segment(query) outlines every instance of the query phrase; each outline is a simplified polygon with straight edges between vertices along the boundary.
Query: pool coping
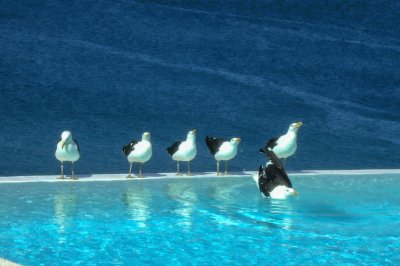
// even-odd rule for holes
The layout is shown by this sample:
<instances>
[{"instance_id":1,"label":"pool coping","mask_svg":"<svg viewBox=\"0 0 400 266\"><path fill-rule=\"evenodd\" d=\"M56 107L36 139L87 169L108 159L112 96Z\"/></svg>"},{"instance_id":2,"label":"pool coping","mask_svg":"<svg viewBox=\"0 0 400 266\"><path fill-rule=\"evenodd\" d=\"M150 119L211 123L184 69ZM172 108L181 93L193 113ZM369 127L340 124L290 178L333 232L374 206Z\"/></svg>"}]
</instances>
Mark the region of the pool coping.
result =
<instances>
[{"instance_id":1,"label":"pool coping","mask_svg":"<svg viewBox=\"0 0 400 266\"><path fill-rule=\"evenodd\" d=\"M21 265L10 261L3 258L0 258L0 266L19 266Z\"/></svg>"},{"instance_id":2,"label":"pool coping","mask_svg":"<svg viewBox=\"0 0 400 266\"><path fill-rule=\"evenodd\" d=\"M70 179L68 175L65 179L57 179L58 175L42 175L20 176L10 176L0 177L0 183L16 183L39 182L79 182L102 181L117 181L126 180L124 181L137 180L162 179L173 178L193 178L216 177L216 172L202 172L200 173L194 173L190 176L186 175L178 176L174 173L144 173L145 177L141 178L136 177L132 178L126 178L126 174L101 174L81 175L77 175L78 179L74 180ZM289 171L288 176L304 176L327 175L357 175L380 174L400 174L400 169L362 169L358 170L315 170ZM233 172L228 175L219 176L216 178L223 177L239 177L248 176L250 177L256 173L256 171L243 171L241 172Z\"/></svg>"}]
</instances>

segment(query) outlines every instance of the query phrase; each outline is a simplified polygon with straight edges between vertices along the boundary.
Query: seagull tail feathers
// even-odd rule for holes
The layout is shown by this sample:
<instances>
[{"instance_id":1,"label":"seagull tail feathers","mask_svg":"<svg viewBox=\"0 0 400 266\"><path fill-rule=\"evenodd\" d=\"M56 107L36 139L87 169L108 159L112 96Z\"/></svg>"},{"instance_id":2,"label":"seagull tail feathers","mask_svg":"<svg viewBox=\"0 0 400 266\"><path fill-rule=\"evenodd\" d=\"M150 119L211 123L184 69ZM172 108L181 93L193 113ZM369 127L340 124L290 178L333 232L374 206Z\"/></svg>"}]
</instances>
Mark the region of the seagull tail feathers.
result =
<instances>
[{"instance_id":1,"label":"seagull tail feathers","mask_svg":"<svg viewBox=\"0 0 400 266\"><path fill-rule=\"evenodd\" d=\"M274 165L280 169L283 169L283 165L281 161L273 151L269 149L268 148L266 152L268 157Z\"/></svg>"},{"instance_id":2,"label":"seagull tail feathers","mask_svg":"<svg viewBox=\"0 0 400 266\"><path fill-rule=\"evenodd\" d=\"M267 146L263 147L259 149L259 153L265 153L263 154L267 153L268 148L266 147Z\"/></svg>"},{"instance_id":3,"label":"seagull tail feathers","mask_svg":"<svg viewBox=\"0 0 400 266\"><path fill-rule=\"evenodd\" d=\"M168 154L172 155L173 154L172 147L169 147L165 150L169 153Z\"/></svg>"}]
</instances>

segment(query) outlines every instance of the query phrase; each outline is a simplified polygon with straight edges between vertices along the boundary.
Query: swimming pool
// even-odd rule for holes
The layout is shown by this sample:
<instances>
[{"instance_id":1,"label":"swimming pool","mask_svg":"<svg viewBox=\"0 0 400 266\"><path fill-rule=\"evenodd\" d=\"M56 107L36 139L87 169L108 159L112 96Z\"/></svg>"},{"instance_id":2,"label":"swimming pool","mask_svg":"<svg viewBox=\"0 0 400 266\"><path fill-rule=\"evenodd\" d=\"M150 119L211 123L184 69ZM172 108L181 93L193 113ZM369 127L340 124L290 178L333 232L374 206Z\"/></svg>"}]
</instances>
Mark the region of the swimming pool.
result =
<instances>
[{"instance_id":1,"label":"swimming pool","mask_svg":"<svg viewBox=\"0 0 400 266\"><path fill-rule=\"evenodd\" d=\"M238 265L251 265L348 264L391 265L400 263L400 195L400 174L374 174L370 175L296 175L291 177L294 187L300 192L300 196L285 200L271 200L261 197L251 177L247 176L232 177L170 178L101 182L51 182L0 184L0 257L25 265Z\"/></svg>"}]
</instances>

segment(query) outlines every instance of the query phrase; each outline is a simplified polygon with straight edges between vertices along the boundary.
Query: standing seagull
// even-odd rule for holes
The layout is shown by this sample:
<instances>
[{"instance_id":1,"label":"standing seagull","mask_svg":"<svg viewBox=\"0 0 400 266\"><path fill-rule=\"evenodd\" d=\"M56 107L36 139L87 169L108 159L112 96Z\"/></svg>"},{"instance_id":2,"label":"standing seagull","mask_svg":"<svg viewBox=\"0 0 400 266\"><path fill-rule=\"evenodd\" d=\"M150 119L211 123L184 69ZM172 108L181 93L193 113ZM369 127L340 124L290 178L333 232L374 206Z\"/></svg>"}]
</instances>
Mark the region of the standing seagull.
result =
<instances>
[{"instance_id":1,"label":"standing seagull","mask_svg":"<svg viewBox=\"0 0 400 266\"><path fill-rule=\"evenodd\" d=\"M303 124L302 122L298 122L296 123L292 123L289 128L286 134L279 137L275 137L270 139L266 144L264 147L259 150L262 153L267 153L267 149L271 149L279 159L283 159L283 161L287 158L295 153L297 148L297 134L298 130Z\"/></svg>"},{"instance_id":2,"label":"standing seagull","mask_svg":"<svg viewBox=\"0 0 400 266\"><path fill-rule=\"evenodd\" d=\"M128 161L130 164L129 174L126 178L133 178L132 174L131 176L132 170L132 166L134 162L138 162L139 164L139 173L138 177L143 177L142 174L142 164L146 162L151 158L152 154L152 146L150 142L150 133L145 131L142 135L142 139L141 141L133 140L122 148L122 153L127 157Z\"/></svg>"},{"instance_id":3,"label":"standing seagull","mask_svg":"<svg viewBox=\"0 0 400 266\"><path fill-rule=\"evenodd\" d=\"M175 175L181 175L180 170L180 161L187 161L187 175L191 175L190 170L190 161L195 158L195 157L197 153L196 142L196 129L192 129L192 130L188 132L187 137L185 141L178 141L176 142L171 146L167 148L167 151L171 156L173 160L177 161L177 174Z\"/></svg>"},{"instance_id":4,"label":"standing seagull","mask_svg":"<svg viewBox=\"0 0 400 266\"><path fill-rule=\"evenodd\" d=\"M64 179L64 175L63 166L64 161L70 161L72 164L71 170L72 174L71 175L71 179L77 179L74 175L74 162L76 162L80 157L80 151L79 146L76 140L73 139L71 132L67 131L63 131L61 135L61 140L58 142L55 154L56 158L61 162L61 175L58 179Z\"/></svg>"},{"instance_id":5,"label":"standing seagull","mask_svg":"<svg viewBox=\"0 0 400 266\"><path fill-rule=\"evenodd\" d=\"M225 161L225 170L224 174L226 175L228 174L227 169L227 162L235 157L237 153L237 149L239 144L241 140L240 138L233 138L229 141L224 139L207 136L206 137L206 143L212 155L213 155L217 162L217 175L221 175L220 171L219 170L219 163L221 160Z\"/></svg>"},{"instance_id":6,"label":"standing seagull","mask_svg":"<svg viewBox=\"0 0 400 266\"><path fill-rule=\"evenodd\" d=\"M259 166L259 170L258 175L254 175L253 177L257 184L262 195L266 197L270 197L274 199L285 199L291 195L299 195L293 188L290 180L285 171L281 162L272 150L266 150L267 156L270 157L266 167Z\"/></svg>"}]
</instances>

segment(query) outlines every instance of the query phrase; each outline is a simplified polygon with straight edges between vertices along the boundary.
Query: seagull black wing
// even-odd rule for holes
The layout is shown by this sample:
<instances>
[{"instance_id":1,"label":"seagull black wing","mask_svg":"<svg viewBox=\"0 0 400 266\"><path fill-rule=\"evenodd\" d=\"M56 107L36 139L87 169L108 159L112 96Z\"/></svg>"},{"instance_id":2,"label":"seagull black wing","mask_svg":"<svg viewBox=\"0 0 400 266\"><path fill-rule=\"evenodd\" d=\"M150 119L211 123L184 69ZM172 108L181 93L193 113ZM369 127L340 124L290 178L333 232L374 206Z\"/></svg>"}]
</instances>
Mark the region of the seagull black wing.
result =
<instances>
[{"instance_id":1,"label":"seagull black wing","mask_svg":"<svg viewBox=\"0 0 400 266\"><path fill-rule=\"evenodd\" d=\"M268 197L270 196L270 192L276 187L281 185L285 186L289 188L293 188L291 182L286 173L283 169L279 168L275 165L271 163L266 167L264 167L260 166L259 169L258 184L260 192L265 196Z\"/></svg>"},{"instance_id":2,"label":"seagull black wing","mask_svg":"<svg viewBox=\"0 0 400 266\"><path fill-rule=\"evenodd\" d=\"M263 168L260 164L258 175L258 186L260 191L264 196L268 197L270 196L269 192L269 187L268 183L270 183L270 180L268 180L265 172L265 168Z\"/></svg>"},{"instance_id":3,"label":"seagull black wing","mask_svg":"<svg viewBox=\"0 0 400 266\"><path fill-rule=\"evenodd\" d=\"M267 180L270 180L271 184L274 187L280 185L287 186L285 187L292 188L292 184L289 178L284 170L279 168L273 164L269 164L271 165L268 165L265 171L266 172Z\"/></svg>"},{"instance_id":4,"label":"seagull black wing","mask_svg":"<svg viewBox=\"0 0 400 266\"><path fill-rule=\"evenodd\" d=\"M78 143L74 138L73 140L77 146L78 150L78 152L80 152L80 148Z\"/></svg>"},{"instance_id":5,"label":"seagull black wing","mask_svg":"<svg viewBox=\"0 0 400 266\"><path fill-rule=\"evenodd\" d=\"M122 152L125 156L127 156L134 150L134 146L139 142L136 140L132 140L130 143L124 146L123 145Z\"/></svg>"},{"instance_id":6,"label":"seagull black wing","mask_svg":"<svg viewBox=\"0 0 400 266\"><path fill-rule=\"evenodd\" d=\"M212 155L215 155L218 151L220 147L226 140L219 138L212 137L208 136L207 135L205 140L208 147Z\"/></svg>"},{"instance_id":7,"label":"seagull black wing","mask_svg":"<svg viewBox=\"0 0 400 266\"><path fill-rule=\"evenodd\" d=\"M272 149L277 145L277 141L279 138L280 137L275 137L268 140L268 141L265 145L264 147L260 148L259 152L262 153L267 153L265 152L269 149L268 148Z\"/></svg>"},{"instance_id":8,"label":"seagull black wing","mask_svg":"<svg viewBox=\"0 0 400 266\"><path fill-rule=\"evenodd\" d=\"M171 156L177 151L179 147L182 142L183 141L178 141L176 142L171 146L167 148L168 155L169 153Z\"/></svg>"},{"instance_id":9,"label":"seagull black wing","mask_svg":"<svg viewBox=\"0 0 400 266\"><path fill-rule=\"evenodd\" d=\"M283 165L281 161L276 155L274 152L268 149L266 151L267 155L271 161L273 165L274 165L278 168L282 170L284 170L284 169Z\"/></svg>"}]
</instances>

